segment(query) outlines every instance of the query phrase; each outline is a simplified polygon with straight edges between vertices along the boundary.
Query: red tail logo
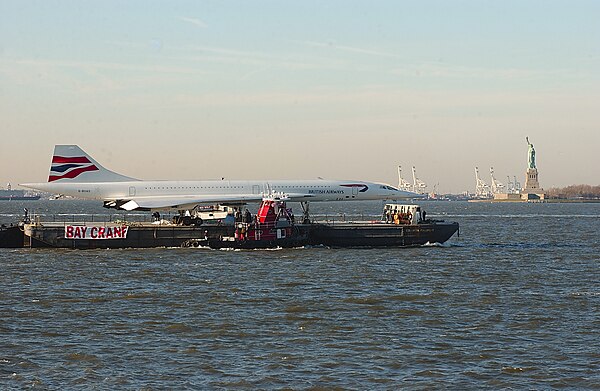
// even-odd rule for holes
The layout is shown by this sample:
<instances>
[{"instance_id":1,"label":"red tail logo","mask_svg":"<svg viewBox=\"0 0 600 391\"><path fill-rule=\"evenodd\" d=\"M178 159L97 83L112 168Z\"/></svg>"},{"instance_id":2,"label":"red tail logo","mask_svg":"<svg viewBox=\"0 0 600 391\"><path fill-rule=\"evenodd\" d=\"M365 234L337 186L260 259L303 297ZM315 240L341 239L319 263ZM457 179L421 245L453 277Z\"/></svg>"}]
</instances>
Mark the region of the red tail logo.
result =
<instances>
[{"instance_id":1,"label":"red tail logo","mask_svg":"<svg viewBox=\"0 0 600 391\"><path fill-rule=\"evenodd\" d=\"M52 182L61 179L73 179L85 172L99 170L86 156L76 157L71 157L53 156L51 168L51 172L49 177L48 182Z\"/></svg>"}]
</instances>

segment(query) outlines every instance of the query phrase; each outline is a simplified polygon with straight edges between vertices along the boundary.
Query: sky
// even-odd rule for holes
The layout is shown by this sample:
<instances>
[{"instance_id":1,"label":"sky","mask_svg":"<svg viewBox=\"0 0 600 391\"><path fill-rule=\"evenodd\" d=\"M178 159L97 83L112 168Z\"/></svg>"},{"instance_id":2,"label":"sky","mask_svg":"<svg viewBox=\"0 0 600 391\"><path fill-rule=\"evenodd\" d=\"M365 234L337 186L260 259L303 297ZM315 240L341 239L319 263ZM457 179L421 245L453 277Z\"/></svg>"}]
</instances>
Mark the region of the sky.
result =
<instances>
[{"instance_id":1,"label":"sky","mask_svg":"<svg viewBox=\"0 0 600 391\"><path fill-rule=\"evenodd\" d=\"M401 165L406 179L413 165L430 190L457 193L475 190L475 166L489 183L490 166L500 181L516 176L523 184L527 163L526 135L535 146L540 185L545 188L582 184L599 185L600 157L600 1L481 1L336 1L22 1L0 0L0 183L46 182L54 144L77 144L107 168L140 179L310 179L314 178L374 180L397 185L397 165Z\"/></svg>"}]
</instances>

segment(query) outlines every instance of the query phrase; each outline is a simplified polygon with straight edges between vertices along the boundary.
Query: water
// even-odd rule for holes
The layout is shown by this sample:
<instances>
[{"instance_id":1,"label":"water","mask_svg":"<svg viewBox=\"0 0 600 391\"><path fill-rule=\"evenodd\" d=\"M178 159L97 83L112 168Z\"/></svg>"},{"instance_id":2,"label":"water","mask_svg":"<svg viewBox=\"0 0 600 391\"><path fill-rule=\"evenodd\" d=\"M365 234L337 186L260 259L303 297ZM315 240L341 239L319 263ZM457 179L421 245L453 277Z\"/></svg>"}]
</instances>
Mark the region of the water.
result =
<instances>
[{"instance_id":1,"label":"water","mask_svg":"<svg viewBox=\"0 0 600 391\"><path fill-rule=\"evenodd\" d=\"M0 250L0 389L40 388L151 389L399 389L600 388L600 315L599 255L600 204L494 204L433 202L423 203L430 217L460 222L461 238L453 237L447 245L406 249L338 249L314 248L265 251L224 251L201 249L89 250ZM94 203L73 201L0 204L0 220L20 215L23 205L45 215L70 212L85 215L106 213ZM381 203L311 204L315 216L340 219L343 213L379 215Z\"/></svg>"}]
</instances>

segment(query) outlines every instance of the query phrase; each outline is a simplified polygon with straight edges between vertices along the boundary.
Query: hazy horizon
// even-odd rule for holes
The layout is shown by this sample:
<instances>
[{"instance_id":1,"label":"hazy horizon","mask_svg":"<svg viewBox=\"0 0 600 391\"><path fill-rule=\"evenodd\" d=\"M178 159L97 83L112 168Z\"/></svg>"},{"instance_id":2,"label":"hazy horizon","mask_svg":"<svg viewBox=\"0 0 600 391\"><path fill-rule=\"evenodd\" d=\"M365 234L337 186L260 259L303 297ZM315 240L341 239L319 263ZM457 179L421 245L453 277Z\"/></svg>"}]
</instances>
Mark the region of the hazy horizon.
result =
<instances>
[{"instance_id":1,"label":"hazy horizon","mask_svg":"<svg viewBox=\"0 0 600 391\"><path fill-rule=\"evenodd\" d=\"M600 2L590 1L517 1L495 2L469 1L377 1L229 2L195 1L154 2L0 1L0 88L1 146L0 185L46 181L54 144L78 144L104 166L119 173L142 179L306 179L317 178L374 180L397 185L397 166L402 165L405 179L412 179L410 168L416 166L418 177L442 193L475 191L474 166L488 183L490 166L501 183L514 176L523 184L527 163L526 135L535 146L540 185L544 188L581 184L600 185L595 168L599 166L600 80Z\"/></svg>"}]
</instances>

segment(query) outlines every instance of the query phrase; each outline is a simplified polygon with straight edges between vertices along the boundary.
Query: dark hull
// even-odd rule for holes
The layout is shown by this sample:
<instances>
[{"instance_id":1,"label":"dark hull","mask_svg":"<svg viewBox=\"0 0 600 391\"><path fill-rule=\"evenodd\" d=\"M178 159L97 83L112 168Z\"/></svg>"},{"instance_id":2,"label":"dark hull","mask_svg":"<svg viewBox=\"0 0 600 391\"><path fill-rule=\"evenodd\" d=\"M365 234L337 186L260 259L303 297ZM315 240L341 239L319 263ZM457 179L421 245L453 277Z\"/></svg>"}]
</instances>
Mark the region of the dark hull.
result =
<instances>
[{"instance_id":1,"label":"dark hull","mask_svg":"<svg viewBox=\"0 0 600 391\"><path fill-rule=\"evenodd\" d=\"M52 247L59 248L88 249L117 248L144 248L167 247L192 247L199 243L204 242L207 230L213 235L225 234L228 230L225 226L199 227L191 226L187 227L181 226L131 226L126 239L109 239L103 240L81 239L76 240L64 238L64 227L39 227L31 230L31 236L25 235L24 246L34 248Z\"/></svg>"},{"instance_id":2,"label":"dark hull","mask_svg":"<svg viewBox=\"0 0 600 391\"><path fill-rule=\"evenodd\" d=\"M429 243L444 243L458 231L458 223L433 222L419 225L398 225L378 223L337 223L332 225L315 223L311 224L299 224L295 226L292 234L286 238L265 240L231 240L235 235L235 227L222 225L176 226L131 225L126 238L101 240L83 239L65 239L65 225L57 223L27 226L25 236L18 226L0 231L0 247L46 247L88 249L101 248L139 248L162 247L209 247L217 249L227 248L240 249L259 249L300 247L308 245L322 245L332 247L400 247L419 246Z\"/></svg>"},{"instance_id":3,"label":"dark hull","mask_svg":"<svg viewBox=\"0 0 600 391\"><path fill-rule=\"evenodd\" d=\"M252 233L250 233L248 240L228 240L221 237L215 237L210 234L207 243L208 247L216 249L223 249L227 248L236 249L265 249L302 247L308 244L312 227L311 225L296 225L293 230L293 234L289 237L277 239L259 240L252 239ZM231 230L229 237L234 237L235 230Z\"/></svg>"},{"instance_id":4,"label":"dark hull","mask_svg":"<svg viewBox=\"0 0 600 391\"><path fill-rule=\"evenodd\" d=\"M325 224L318 224L298 225L295 235L290 238L271 240L257 240L237 241L209 240L206 244L212 248L252 249L301 247L307 245L335 247L401 247L420 246L430 243L443 243L450 239L459 229L458 223L433 222L428 224L408 225L398 225L375 223L348 223L331 225Z\"/></svg>"},{"instance_id":5,"label":"dark hull","mask_svg":"<svg viewBox=\"0 0 600 391\"><path fill-rule=\"evenodd\" d=\"M414 225L370 224L350 223L331 225L315 224L311 233L311 244L318 244L333 247L397 247L420 246L429 243L444 243L457 232L459 227L458 223L436 222Z\"/></svg>"},{"instance_id":6,"label":"dark hull","mask_svg":"<svg viewBox=\"0 0 600 391\"><path fill-rule=\"evenodd\" d=\"M16 226L9 227L0 227L0 248L19 248L23 247L24 243L24 236L23 232L20 227Z\"/></svg>"},{"instance_id":7,"label":"dark hull","mask_svg":"<svg viewBox=\"0 0 600 391\"><path fill-rule=\"evenodd\" d=\"M32 201L39 200L41 196L0 196L0 201Z\"/></svg>"}]
</instances>

